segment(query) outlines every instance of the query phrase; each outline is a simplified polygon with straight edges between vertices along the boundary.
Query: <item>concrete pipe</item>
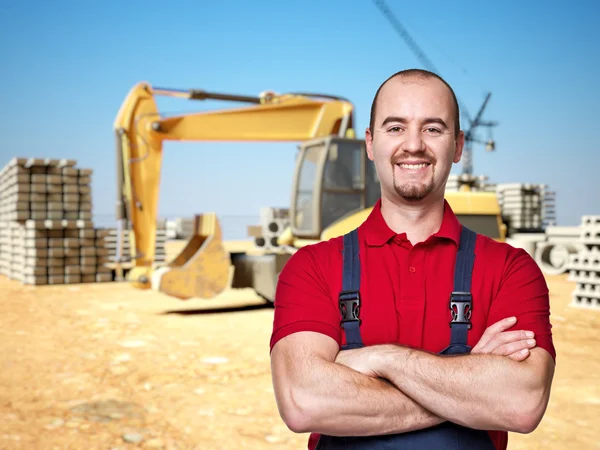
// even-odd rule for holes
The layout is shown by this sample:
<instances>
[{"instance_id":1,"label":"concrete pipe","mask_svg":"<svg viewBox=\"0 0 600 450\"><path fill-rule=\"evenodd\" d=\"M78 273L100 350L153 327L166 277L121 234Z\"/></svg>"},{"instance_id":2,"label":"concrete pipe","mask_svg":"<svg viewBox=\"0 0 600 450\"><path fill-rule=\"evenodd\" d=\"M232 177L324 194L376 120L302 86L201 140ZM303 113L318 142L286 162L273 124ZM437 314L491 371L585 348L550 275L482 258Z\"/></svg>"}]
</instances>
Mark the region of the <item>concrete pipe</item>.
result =
<instances>
[{"instance_id":1,"label":"concrete pipe","mask_svg":"<svg viewBox=\"0 0 600 450\"><path fill-rule=\"evenodd\" d=\"M544 233L516 233L506 239L507 243L516 248L521 248L525 250L531 257L535 256L536 247L541 243L545 241L545 237L546 237Z\"/></svg>"},{"instance_id":2,"label":"concrete pipe","mask_svg":"<svg viewBox=\"0 0 600 450\"><path fill-rule=\"evenodd\" d=\"M557 244L549 242L544 242L537 246L534 258L544 273L551 275L559 275L568 272L570 255L577 252L576 246L567 244Z\"/></svg>"}]
</instances>

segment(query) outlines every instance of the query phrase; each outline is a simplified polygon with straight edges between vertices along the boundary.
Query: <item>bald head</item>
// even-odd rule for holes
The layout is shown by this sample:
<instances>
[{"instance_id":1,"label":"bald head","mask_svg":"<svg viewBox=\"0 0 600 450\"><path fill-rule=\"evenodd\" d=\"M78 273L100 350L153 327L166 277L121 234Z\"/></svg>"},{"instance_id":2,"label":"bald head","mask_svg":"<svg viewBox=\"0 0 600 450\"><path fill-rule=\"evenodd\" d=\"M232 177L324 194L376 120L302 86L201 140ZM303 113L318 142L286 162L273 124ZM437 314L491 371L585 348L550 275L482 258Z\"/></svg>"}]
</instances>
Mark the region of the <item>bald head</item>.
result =
<instances>
[{"instance_id":1,"label":"bald head","mask_svg":"<svg viewBox=\"0 0 600 450\"><path fill-rule=\"evenodd\" d=\"M454 125L455 136L458 136L460 132L460 122L458 101L453 90L445 80L435 73L420 69L408 69L396 73L383 82L376 92L371 108L370 117L370 122L369 126L372 133L374 131L377 102L380 92L387 82L398 77L405 78L407 82L411 79L418 80L436 79L442 82L448 89L451 96L455 111L454 117L455 127Z\"/></svg>"}]
</instances>

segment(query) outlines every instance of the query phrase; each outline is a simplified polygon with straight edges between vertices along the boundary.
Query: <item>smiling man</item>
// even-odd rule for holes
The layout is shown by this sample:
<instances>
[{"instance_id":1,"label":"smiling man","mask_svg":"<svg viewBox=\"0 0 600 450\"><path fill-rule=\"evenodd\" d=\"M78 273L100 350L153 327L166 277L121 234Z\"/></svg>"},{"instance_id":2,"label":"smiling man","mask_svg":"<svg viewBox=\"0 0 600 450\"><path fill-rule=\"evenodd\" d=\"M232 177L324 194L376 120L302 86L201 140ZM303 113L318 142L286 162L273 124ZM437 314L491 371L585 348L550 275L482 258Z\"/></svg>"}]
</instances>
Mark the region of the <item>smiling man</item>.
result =
<instances>
[{"instance_id":1,"label":"smiling man","mask_svg":"<svg viewBox=\"0 0 600 450\"><path fill-rule=\"evenodd\" d=\"M381 183L383 199L396 203L394 192L384 192L391 187L402 200L413 203L423 200L433 192L431 199L438 199L437 215L443 212L443 208L439 208L439 199L443 197L445 186L452 164L460 161L464 139L464 134L460 132L458 103L451 88L441 79L421 72L407 71L393 76L382 85L376 95L372 106L370 128L365 132L369 158L374 161L379 176L387 179ZM376 126L374 116L379 108L380 125ZM373 153L374 139L376 140L377 152ZM390 174L390 161L395 169ZM402 151L398 151L399 142L402 142Z\"/></svg>"},{"instance_id":2,"label":"smiling man","mask_svg":"<svg viewBox=\"0 0 600 450\"><path fill-rule=\"evenodd\" d=\"M421 70L407 70L393 75L381 85L374 98L366 141L367 155L376 168L381 184L381 198L360 228L347 235L300 249L287 263L278 279L271 347L272 374L276 400L282 419L293 432L311 432L308 449L423 449L438 448L507 449L508 432L529 433L535 429L543 417L549 397L556 355L552 340L548 288L539 267L525 251L474 233L461 225L443 196L452 164L460 162L464 141L456 98L450 86L436 74Z\"/></svg>"}]
</instances>

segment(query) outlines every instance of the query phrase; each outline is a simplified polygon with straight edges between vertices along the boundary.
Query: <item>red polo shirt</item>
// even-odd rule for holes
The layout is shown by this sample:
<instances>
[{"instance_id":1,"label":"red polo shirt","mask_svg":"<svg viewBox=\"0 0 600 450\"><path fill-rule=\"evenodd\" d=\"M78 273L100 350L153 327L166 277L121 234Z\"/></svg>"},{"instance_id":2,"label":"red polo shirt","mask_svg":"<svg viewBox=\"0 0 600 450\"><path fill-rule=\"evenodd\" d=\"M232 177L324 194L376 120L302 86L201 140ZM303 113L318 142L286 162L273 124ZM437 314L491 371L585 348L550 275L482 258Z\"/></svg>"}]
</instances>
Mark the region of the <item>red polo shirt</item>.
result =
<instances>
[{"instance_id":1,"label":"red polo shirt","mask_svg":"<svg viewBox=\"0 0 600 450\"><path fill-rule=\"evenodd\" d=\"M381 199L358 231L361 267L361 335L365 346L387 343L394 343L423 349L432 352L440 352L450 344L450 312L448 307L449 295L453 289L456 252L462 226L446 201L443 220L440 230L423 242L412 245L404 233L397 234L388 227L381 213ZM509 331L523 329L534 331L537 345L556 357L551 331L548 288L543 275L536 263L524 250L477 235L471 292L473 296L472 327L468 334L468 342L471 347L475 346L487 327L500 320L510 316L517 316L517 322ZM343 237L301 248L287 263L280 275L276 293L273 331L270 344L271 350L278 340L295 332L310 331L322 333L336 340L340 346L345 344L345 335L341 330L338 296L342 286L342 259ZM507 432L491 431L490 435L497 449L507 449ZM308 449L313 449L319 436L312 434Z\"/></svg>"}]
</instances>

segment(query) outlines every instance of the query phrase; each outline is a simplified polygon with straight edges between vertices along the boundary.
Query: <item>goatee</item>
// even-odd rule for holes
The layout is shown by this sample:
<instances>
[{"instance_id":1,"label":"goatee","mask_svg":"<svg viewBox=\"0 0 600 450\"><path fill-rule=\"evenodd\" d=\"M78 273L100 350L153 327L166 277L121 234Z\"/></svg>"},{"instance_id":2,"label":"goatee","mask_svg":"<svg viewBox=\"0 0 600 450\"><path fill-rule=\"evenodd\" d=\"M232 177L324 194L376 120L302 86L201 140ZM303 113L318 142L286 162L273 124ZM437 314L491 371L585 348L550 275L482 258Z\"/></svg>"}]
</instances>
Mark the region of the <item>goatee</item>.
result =
<instances>
[{"instance_id":1,"label":"goatee","mask_svg":"<svg viewBox=\"0 0 600 450\"><path fill-rule=\"evenodd\" d=\"M396 193L405 200L411 202L416 202L421 200L431 193L434 187L432 178L428 183L419 183L419 184L408 182L400 185L395 177L395 171L393 171L393 183ZM428 162L430 165L430 169L433 173L435 169L436 158L432 155L430 155L425 152L419 152L419 153L411 156L407 156L403 154L396 154L391 158L392 168L405 161L412 160L416 160Z\"/></svg>"},{"instance_id":2,"label":"goatee","mask_svg":"<svg viewBox=\"0 0 600 450\"><path fill-rule=\"evenodd\" d=\"M433 183L431 182L427 184L418 184L418 185L407 183L403 185L398 185L394 178L394 188L397 194L405 200L411 202L416 202L421 200L431 193L433 189Z\"/></svg>"}]
</instances>

